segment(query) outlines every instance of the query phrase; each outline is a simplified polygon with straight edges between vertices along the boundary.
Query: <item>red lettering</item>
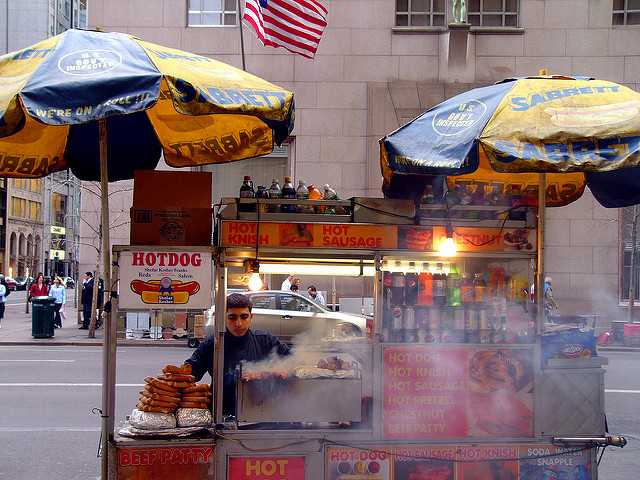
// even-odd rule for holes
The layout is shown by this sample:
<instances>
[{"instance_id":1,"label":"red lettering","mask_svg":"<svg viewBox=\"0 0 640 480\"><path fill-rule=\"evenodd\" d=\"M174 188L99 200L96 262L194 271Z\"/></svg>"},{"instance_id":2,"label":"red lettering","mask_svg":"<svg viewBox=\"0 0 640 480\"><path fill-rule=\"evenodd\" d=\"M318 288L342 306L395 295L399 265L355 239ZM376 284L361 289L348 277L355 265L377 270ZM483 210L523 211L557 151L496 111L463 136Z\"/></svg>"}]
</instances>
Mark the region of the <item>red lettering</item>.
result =
<instances>
[{"instance_id":1,"label":"red lettering","mask_svg":"<svg viewBox=\"0 0 640 480\"><path fill-rule=\"evenodd\" d=\"M151 253L147 253L145 257L145 259L146 265L150 266L154 266L156 262L156 259L155 254Z\"/></svg>"},{"instance_id":2,"label":"red lettering","mask_svg":"<svg viewBox=\"0 0 640 480\"><path fill-rule=\"evenodd\" d=\"M177 254L175 253L169 253L169 259L168 266L172 267L177 266L179 258Z\"/></svg>"},{"instance_id":3,"label":"red lettering","mask_svg":"<svg viewBox=\"0 0 640 480\"><path fill-rule=\"evenodd\" d=\"M201 258L201 254L197 253L196 253L192 255L191 261L193 266L197 267L201 266L202 261Z\"/></svg>"},{"instance_id":4,"label":"red lettering","mask_svg":"<svg viewBox=\"0 0 640 480\"><path fill-rule=\"evenodd\" d=\"M180 265L183 266L188 266L190 263L190 258L188 254L184 253L183 252L180 256Z\"/></svg>"},{"instance_id":5,"label":"red lettering","mask_svg":"<svg viewBox=\"0 0 640 480\"><path fill-rule=\"evenodd\" d=\"M131 461L129 452L125 450L120 450L119 453L119 458L120 462L119 462L121 466L127 466L131 464Z\"/></svg>"},{"instance_id":6,"label":"red lettering","mask_svg":"<svg viewBox=\"0 0 640 480\"><path fill-rule=\"evenodd\" d=\"M142 252L132 252L132 266L143 266L144 264L144 253Z\"/></svg>"},{"instance_id":7,"label":"red lettering","mask_svg":"<svg viewBox=\"0 0 640 480\"><path fill-rule=\"evenodd\" d=\"M159 259L159 266L165 266L165 260L168 254L166 253L158 253L157 255Z\"/></svg>"},{"instance_id":8,"label":"red lettering","mask_svg":"<svg viewBox=\"0 0 640 480\"><path fill-rule=\"evenodd\" d=\"M171 456L171 452L170 449L163 449L161 455L161 463L164 464L170 463Z\"/></svg>"}]
</instances>

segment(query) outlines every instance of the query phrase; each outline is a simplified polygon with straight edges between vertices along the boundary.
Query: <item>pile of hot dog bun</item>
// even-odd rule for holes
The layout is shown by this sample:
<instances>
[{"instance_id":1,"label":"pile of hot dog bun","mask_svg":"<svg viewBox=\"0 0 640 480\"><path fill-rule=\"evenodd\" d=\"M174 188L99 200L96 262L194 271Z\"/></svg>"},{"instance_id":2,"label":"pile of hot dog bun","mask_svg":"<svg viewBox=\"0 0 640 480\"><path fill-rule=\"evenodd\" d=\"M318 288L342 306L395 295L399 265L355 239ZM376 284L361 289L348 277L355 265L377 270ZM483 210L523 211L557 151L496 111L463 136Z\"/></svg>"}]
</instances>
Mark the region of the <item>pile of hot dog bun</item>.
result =
<instances>
[{"instance_id":1,"label":"pile of hot dog bun","mask_svg":"<svg viewBox=\"0 0 640 480\"><path fill-rule=\"evenodd\" d=\"M178 408L211 409L211 387L207 384L196 384L195 378L191 373L191 365L186 364L182 366L167 365L162 370L163 374L153 377L146 377L144 389L140 393L139 403L135 406L139 411L170 414L175 413Z\"/></svg>"}]
</instances>

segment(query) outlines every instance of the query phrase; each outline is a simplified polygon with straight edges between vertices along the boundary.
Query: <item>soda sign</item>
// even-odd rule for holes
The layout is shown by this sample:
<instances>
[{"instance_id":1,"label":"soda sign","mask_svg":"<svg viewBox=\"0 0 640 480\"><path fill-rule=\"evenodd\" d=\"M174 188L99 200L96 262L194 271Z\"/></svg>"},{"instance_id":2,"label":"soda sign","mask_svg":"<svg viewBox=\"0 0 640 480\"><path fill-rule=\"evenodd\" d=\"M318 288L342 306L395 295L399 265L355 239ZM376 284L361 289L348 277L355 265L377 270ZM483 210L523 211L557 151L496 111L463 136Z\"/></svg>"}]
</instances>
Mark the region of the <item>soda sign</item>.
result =
<instances>
[{"instance_id":1,"label":"soda sign","mask_svg":"<svg viewBox=\"0 0 640 480\"><path fill-rule=\"evenodd\" d=\"M277 457L230 457L228 461L228 473L227 478L230 480L304 480L305 476L305 460L303 456L281 456Z\"/></svg>"}]
</instances>

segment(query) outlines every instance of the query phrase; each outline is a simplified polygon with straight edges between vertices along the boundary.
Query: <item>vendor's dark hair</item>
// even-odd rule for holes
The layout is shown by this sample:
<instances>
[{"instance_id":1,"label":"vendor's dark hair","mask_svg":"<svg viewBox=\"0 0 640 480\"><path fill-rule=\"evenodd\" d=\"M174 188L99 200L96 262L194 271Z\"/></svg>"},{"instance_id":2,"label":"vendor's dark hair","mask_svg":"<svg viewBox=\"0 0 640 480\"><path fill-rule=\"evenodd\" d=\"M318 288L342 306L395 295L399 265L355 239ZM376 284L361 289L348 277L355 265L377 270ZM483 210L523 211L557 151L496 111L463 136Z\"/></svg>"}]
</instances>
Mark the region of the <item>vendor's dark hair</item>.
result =
<instances>
[{"instance_id":1,"label":"vendor's dark hair","mask_svg":"<svg viewBox=\"0 0 640 480\"><path fill-rule=\"evenodd\" d=\"M315 291L317 291L317 289L314 285L310 285L308 288L308 290Z\"/></svg>"},{"instance_id":2,"label":"vendor's dark hair","mask_svg":"<svg viewBox=\"0 0 640 480\"><path fill-rule=\"evenodd\" d=\"M227 298L226 307L227 309L234 308L248 308L250 312L252 309L252 303L249 297L245 295L238 293L231 293Z\"/></svg>"}]
</instances>

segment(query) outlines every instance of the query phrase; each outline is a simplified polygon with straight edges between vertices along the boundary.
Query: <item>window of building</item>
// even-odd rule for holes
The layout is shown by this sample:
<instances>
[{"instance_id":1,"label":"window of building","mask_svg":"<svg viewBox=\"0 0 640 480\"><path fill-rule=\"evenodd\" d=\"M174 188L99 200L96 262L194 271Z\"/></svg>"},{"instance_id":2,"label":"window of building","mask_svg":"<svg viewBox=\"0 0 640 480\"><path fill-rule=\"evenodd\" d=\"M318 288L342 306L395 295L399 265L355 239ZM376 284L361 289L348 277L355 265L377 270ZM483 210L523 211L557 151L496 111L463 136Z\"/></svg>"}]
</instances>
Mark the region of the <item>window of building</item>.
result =
<instances>
[{"instance_id":1,"label":"window of building","mask_svg":"<svg viewBox=\"0 0 640 480\"><path fill-rule=\"evenodd\" d=\"M612 21L613 25L636 25L640 24L640 0L613 0L613 16Z\"/></svg>"},{"instance_id":2,"label":"window of building","mask_svg":"<svg viewBox=\"0 0 640 480\"><path fill-rule=\"evenodd\" d=\"M13 180L13 185L14 189L27 190L28 186L28 179L16 178L14 179Z\"/></svg>"},{"instance_id":3,"label":"window of building","mask_svg":"<svg viewBox=\"0 0 640 480\"><path fill-rule=\"evenodd\" d=\"M406 27L444 26L445 22L445 0L396 0L396 15L395 26Z\"/></svg>"},{"instance_id":4,"label":"window of building","mask_svg":"<svg viewBox=\"0 0 640 480\"><path fill-rule=\"evenodd\" d=\"M65 217L67 208L67 197L59 193L53 192L51 199L51 223L58 226L64 226Z\"/></svg>"},{"instance_id":5,"label":"window of building","mask_svg":"<svg viewBox=\"0 0 640 480\"><path fill-rule=\"evenodd\" d=\"M467 19L470 24L475 26L496 27L518 27L518 0L467 0L468 10Z\"/></svg>"},{"instance_id":6,"label":"window of building","mask_svg":"<svg viewBox=\"0 0 640 480\"><path fill-rule=\"evenodd\" d=\"M634 207L622 208L622 240L623 244L622 253L622 267L620 283L621 290L620 295L622 301L628 301L629 297L629 291L631 274L632 240L632 226L634 214ZM637 228L636 242L635 263L636 264L634 286L635 293L634 297L637 303L640 304L640 300L639 296L640 292L640 221Z\"/></svg>"},{"instance_id":7,"label":"window of building","mask_svg":"<svg viewBox=\"0 0 640 480\"><path fill-rule=\"evenodd\" d=\"M43 183L42 179L30 179L28 180L29 184L29 190L32 192L37 193L41 193L43 188ZM25 178L25 182L27 181Z\"/></svg>"},{"instance_id":8,"label":"window of building","mask_svg":"<svg viewBox=\"0 0 640 480\"><path fill-rule=\"evenodd\" d=\"M40 221L41 219L41 202L29 201L28 204L29 209L28 216L29 219L35 221Z\"/></svg>"},{"instance_id":9,"label":"window of building","mask_svg":"<svg viewBox=\"0 0 640 480\"><path fill-rule=\"evenodd\" d=\"M27 210L26 203L26 199L11 196L11 216L19 218L26 218Z\"/></svg>"},{"instance_id":10,"label":"window of building","mask_svg":"<svg viewBox=\"0 0 640 480\"><path fill-rule=\"evenodd\" d=\"M237 15L237 0L189 0L188 5L188 26L235 26L238 24Z\"/></svg>"}]
</instances>

